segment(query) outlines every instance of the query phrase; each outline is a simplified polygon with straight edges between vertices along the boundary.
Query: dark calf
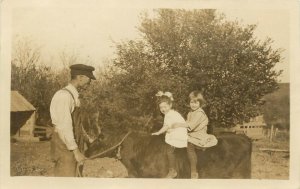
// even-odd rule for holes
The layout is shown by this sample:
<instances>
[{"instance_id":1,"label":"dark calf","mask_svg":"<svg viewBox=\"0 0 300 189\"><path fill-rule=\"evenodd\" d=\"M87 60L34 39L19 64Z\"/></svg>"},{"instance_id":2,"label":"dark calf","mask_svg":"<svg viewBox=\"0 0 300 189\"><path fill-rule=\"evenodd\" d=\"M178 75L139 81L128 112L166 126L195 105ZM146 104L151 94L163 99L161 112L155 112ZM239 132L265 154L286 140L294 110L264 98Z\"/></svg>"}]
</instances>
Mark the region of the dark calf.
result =
<instances>
[{"instance_id":1,"label":"dark calf","mask_svg":"<svg viewBox=\"0 0 300 189\"><path fill-rule=\"evenodd\" d=\"M197 168L199 173L200 178L251 178L251 141L246 136L233 134L223 134L218 137L218 145L206 149L205 151L201 150L197 150L198 162ZM168 171L168 164L166 152L166 144L163 136L150 136L150 134L144 134L133 132L125 139L121 146L121 162L124 164L128 171L129 177L144 178L161 178L165 177ZM190 165L187 157L186 148L175 150L176 158L176 167L178 174L178 178L190 178ZM87 152L89 156L96 154L104 146L108 146L104 143L99 141L93 144ZM114 154L112 152L106 156ZM116 136L116 138L120 138L120 136Z\"/></svg>"}]
</instances>

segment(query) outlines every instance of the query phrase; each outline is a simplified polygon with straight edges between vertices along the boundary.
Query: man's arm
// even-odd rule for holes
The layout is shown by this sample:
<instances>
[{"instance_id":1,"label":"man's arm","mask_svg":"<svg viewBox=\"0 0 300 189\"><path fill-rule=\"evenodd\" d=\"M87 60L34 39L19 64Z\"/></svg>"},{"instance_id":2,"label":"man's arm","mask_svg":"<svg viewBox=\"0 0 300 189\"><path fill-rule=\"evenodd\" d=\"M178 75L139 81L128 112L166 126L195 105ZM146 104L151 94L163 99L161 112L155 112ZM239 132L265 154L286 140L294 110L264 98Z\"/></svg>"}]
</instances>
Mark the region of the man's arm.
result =
<instances>
[{"instance_id":1,"label":"man's arm","mask_svg":"<svg viewBox=\"0 0 300 189\"><path fill-rule=\"evenodd\" d=\"M73 130L71 112L72 114L73 99L70 98L70 94L62 92L61 93L56 95L51 103L50 112L51 110L51 116L53 123L56 127L58 133L61 139L65 144L68 150L74 150L78 147L75 141Z\"/></svg>"},{"instance_id":2,"label":"man's arm","mask_svg":"<svg viewBox=\"0 0 300 189\"><path fill-rule=\"evenodd\" d=\"M67 93L62 93L55 97L51 103L50 112L51 110L51 116L53 121L56 126L58 134L61 139L65 144L68 150L73 151L75 158L78 162L82 161L84 158L83 154L79 152L74 136L72 122L72 115L71 117L73 99L71 99Z\"/></svg>"}]
</instances>

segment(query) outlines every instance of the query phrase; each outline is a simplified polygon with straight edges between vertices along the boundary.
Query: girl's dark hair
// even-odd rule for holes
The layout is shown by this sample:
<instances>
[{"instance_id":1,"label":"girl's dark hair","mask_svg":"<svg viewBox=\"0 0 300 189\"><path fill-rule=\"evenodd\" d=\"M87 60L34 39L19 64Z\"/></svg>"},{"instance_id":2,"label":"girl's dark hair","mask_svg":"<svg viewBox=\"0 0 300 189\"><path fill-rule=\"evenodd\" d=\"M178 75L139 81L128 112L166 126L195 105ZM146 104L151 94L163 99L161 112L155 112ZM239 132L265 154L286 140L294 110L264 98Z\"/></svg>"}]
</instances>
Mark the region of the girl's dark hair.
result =
<instances>
[{"instance_id":1,"label":"girl's dark hair","mask_svg":"<svg viewBox=\"0 0 300 189\"><path fill-rule=\"evenodd\" d=\"M207 103L202 94L201 91L195 90L196 91L192 91L189 96L190 100L195 100L199 102L200 103L200 107L202 108L206 106Z\"/></svg>"}]
</instances>

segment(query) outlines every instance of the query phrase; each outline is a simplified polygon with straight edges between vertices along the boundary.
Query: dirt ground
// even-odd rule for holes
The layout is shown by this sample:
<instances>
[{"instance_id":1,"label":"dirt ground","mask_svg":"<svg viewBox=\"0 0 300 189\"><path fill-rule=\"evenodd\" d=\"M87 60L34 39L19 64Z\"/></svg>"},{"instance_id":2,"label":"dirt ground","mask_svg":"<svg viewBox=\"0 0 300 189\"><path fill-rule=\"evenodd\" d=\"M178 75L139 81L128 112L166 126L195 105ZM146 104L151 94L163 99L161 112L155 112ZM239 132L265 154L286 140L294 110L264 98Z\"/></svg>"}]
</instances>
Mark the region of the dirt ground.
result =
<instances>
[{"instance_id":1,"label":"dirt ground","mask_svg":"<svg viewBox=\"0 0 300 189\"><path fill-rule=\"evenodd\" d=\"M53 169L54 165L51 160L50 153L50 141L44 141L42 142L21 142L11 143L11 176L53 176ZM85 161L83 172L83 177L90 177L113 178L119 178L126 177L127 173L126 169L121 162L116 159L110 158L97 158L99 159L89 160Z\"/></svg>"},{"instance_id":2,"label":"dirt ground","mask_svg":"<svg viewBox=\"0 0 300 189\"><path fill-rule=\"evenodd\" d=\"M53 176L53 164L50 157L50 144L47 140L43 142L19 142L11 143L11 176ZM253 141L252 166L252 179L289 179L289 154L285 152L278 152L271 153L259 151L259 148L270 148L289 149L289 144L284 140L277 140L270 142L267 140ZM118 178L127 177L127 171L120 161L112 158L99 158L94 160L89 160L85 162L83 173L84 177Z\"/></svg>"},{"instance_id":3,"label":"dirt ground","mask_svg":"<svg viewBox=\"0 0 300 189\"><path fill-rule=\"evenodd\" d=\"M265 139L265 140L254 141L253 143L252 156L252 173L251 175L252 179L289 179L289 153L285 152L266 152L259 150L260 148L281 149L285 150L289 150L289 143L285 140L276 140L272 142L269 141Z\"/></svg>"}]
</instances>

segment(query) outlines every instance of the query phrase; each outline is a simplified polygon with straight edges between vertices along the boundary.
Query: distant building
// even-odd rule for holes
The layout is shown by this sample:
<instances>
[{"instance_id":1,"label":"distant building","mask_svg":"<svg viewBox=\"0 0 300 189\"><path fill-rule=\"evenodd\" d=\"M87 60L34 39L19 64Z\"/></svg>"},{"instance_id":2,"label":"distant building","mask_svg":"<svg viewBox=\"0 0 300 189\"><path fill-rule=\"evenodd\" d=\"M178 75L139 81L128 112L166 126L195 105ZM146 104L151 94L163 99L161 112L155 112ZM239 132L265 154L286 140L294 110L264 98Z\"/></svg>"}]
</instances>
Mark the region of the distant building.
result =
<instances>
[{"instance_id":1,"label":"distant building","mask_svg":"<svg viewBox=\"0 0 300 189\"><path fill-rule=\"evenodd\" d=\"M248 122L243 122L243 124L237 124L235 127L231 128L231 130L237 133L243 133L249 137L253 139L259 139L263 138L267 136L267 126L263 118L263 115L261 115L250 119L250 121Z\"/></svg>"},{"instance_id":2,"label":"distant building","mask_svg":"<svg viewBox=\"0 0 300 189\"><path fill-rule=\"evenodd\" d=\"M29 102L17 91L11 91L11 111L10 109L11 117L11 126L10 124L11 132L11 136L15 138L33 138L33 132L35 124L36 118L36 110L34 106Z\"/></svg>"}]
</instances>

